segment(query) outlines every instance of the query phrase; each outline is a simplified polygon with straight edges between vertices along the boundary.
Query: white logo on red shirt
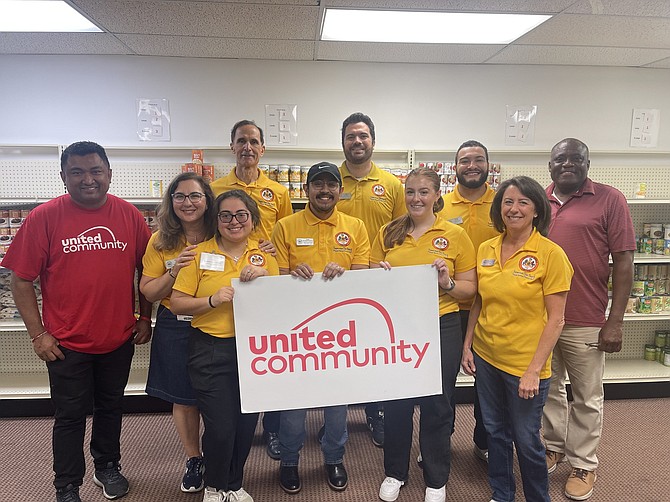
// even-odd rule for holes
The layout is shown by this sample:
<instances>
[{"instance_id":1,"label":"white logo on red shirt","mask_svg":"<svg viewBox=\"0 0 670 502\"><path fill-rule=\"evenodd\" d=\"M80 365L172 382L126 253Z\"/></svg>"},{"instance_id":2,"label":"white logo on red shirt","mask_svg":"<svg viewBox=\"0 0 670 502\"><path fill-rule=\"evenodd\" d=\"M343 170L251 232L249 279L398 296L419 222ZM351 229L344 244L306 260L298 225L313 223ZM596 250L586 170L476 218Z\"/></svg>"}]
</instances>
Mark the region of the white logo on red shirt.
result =
<instances>
[{"instance_id":1,"label":"white logo on red shirt","mask_svg":"<svg viewBox=\"0 0 670 502\"><path fill-rule=\"evenodd\" d=\"M63 253L68 254L86 251L93 251L113 249L119 249L124 252L128 243L117 240L112 230L104 226L96 226L82 232L75 237L61 239L63 249Z\"/></svg>"}]
</instances>

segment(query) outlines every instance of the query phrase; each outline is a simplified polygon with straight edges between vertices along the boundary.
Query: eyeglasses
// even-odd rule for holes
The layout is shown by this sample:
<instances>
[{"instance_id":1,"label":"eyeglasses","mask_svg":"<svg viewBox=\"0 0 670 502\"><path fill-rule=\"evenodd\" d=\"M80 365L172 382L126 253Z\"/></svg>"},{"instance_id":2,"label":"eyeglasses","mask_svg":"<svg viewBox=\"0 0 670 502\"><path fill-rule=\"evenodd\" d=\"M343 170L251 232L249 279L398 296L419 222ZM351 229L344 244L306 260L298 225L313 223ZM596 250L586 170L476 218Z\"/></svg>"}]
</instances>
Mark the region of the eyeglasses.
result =
<instances>
[{"instance_id":1,"label":"eyeglasses","mask_svg":"<svg viewBox=\"0 0 670 502\"><path fill-rule=\"evenodd\" d=\"M239 223L245 223L249 219L250 213L242 211L236 213L232 213L228 211L222 211L217 214L220 223L230 223L234 217Z\"/></svg>"},{"instance_id":2,"label":"eyeglasses","mask_svg":"<svg viewBox=\"0 0 670 502\"><path fill-rule=\"evenodd\" d=\"M334 190L339 189L340 185L338 181L332 180L324 181L326 180L316 180L309 183L309 185L317 190L322 190L325 186L330 190Z\"/></svg>"},{"instance_id":3,"label":"eyeglasses","mask_svg":"<svg viewBox=\"0 0 670 502\"><path fill-rule=\"evenodd\" d=\"M197 203L201 201L205 196L205 194L198 192L193 192L186 194L180 192L176 192L171 194L173 201L177 203L183 203L187 197L191 203Z\"/></svg>"}]
</instances>

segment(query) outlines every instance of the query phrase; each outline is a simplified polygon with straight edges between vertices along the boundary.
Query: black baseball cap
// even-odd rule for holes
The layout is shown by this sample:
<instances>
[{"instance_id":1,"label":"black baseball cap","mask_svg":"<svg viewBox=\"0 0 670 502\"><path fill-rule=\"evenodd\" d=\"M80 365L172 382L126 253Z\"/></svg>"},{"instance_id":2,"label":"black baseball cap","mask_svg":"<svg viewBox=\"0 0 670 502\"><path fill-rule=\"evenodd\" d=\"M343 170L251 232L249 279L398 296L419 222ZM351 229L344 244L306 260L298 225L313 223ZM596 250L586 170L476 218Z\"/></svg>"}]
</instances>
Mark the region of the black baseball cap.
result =
<instances>
[{"instance_id":1,"label":"black baseball cap","mask_svg":"<svg viewBox=\"0 0 670 502\"><path fill-rule=\"evenodd\" d=\"M339 184L342 185L342 179L338 167L334 164L327 162L321 162L311 166L308 172L307 177L307 182L308 184L312 182L314 178L320 174L325 173L329 174L334 177Z\"/></svg>"}]
</instances>

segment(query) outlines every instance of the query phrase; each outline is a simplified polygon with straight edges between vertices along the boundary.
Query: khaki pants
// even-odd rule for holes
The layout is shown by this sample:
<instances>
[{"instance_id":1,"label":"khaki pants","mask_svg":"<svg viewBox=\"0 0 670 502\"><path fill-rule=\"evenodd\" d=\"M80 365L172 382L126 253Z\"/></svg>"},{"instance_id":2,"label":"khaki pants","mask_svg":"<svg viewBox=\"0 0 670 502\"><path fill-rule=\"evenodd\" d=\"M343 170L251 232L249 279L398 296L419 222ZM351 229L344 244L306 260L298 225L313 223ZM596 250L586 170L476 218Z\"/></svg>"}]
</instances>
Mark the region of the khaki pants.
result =
<instances>
[{"instance_id":1,"label":"khaki pants","mask_svg":"<svg viewBox=\"0 0 670 502\"><path fill-rule=\"evenodd\" d=\"M566 325L563 330L553 352L552 365L552 374L548 398L545 405L543 417L543 429L547 449L564 454L572 467L593 471L599 466L596 453L601 437L604 395L602 379L604 370L605 354L596 348L588 347L586 343L597 342L600 328ZM568 404L566 388L566 375L570 380L573 397L572 407Z\"/></svg>"}]
</instances>

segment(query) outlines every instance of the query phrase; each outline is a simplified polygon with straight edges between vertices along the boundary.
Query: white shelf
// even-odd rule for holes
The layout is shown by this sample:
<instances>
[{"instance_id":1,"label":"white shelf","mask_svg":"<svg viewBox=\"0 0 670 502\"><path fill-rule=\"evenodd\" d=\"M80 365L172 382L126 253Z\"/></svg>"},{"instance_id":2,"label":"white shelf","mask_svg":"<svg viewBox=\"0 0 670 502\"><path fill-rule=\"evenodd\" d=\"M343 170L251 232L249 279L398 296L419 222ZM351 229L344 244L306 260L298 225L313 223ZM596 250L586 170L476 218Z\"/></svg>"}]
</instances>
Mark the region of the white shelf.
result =
<instances>
[{"instance_id":1,"label":"white shelf","mask_svg":"<svg viewBox=\"0 0 670 502\"><path fill-rule=\"evenodd\" d=\"M670 320L670 312L665 312L658 314L648 314L632 313L628 313L624 314L624 321L649 321Z\"/></svg>"},{"instance_id":2,"label":"white shelf","mask_svg":"<svg viewBox=\"0 0 670 502\"><path fill-rule=\"evenodd\" d=\"M651 264L666 263L670 263L670 256L656 254L634 253L634 264Z\"/></svg>"},{"instance_id":3,"label":"white shelf","mask_svg":"<svg viewBox=\"0 0 670 502\"><path fill-rule=\"evenodd\" d=\"M670 204L670 199L628 199L627 201L629 205L640 205L661 204Z\"/></svg>"},{"instance_id":4,"label":"white shelf","mask_svg":"<svg viewBox=\"0 0 670 502\"><path fill-rule=\"evenodd\" d=\"M25 331L25 327L23 321L20 319L16 319L12 320L0 320L0 332L6 332ZM0 270L7 270L3 268L5 267L0 267Z\"/></svg>"}]
</instances>

